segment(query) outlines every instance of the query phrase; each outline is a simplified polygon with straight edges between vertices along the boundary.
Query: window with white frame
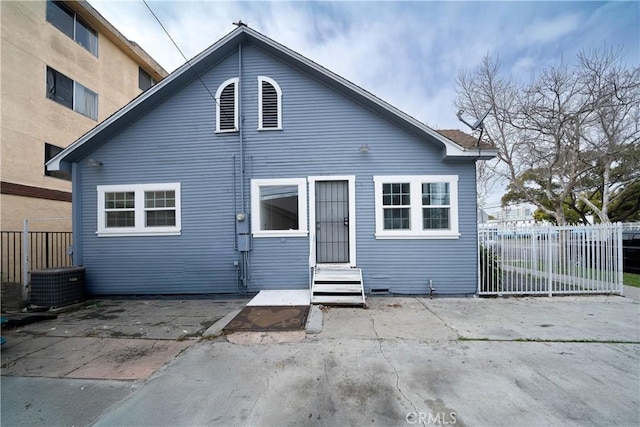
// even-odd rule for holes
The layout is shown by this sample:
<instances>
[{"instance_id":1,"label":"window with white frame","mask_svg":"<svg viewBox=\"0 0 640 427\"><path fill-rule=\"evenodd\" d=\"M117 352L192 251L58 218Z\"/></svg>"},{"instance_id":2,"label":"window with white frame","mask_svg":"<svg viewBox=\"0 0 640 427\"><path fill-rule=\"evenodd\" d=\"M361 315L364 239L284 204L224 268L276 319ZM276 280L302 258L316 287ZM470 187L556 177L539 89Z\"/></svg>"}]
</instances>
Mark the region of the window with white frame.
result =
<instances>
[{"instance_id":1,"label":"window with white frame","mask_svg":"<svg viewBox=\"0 0 640 427\"><path fill-rule=\"evenodd\" d=\"M293 178L291 179L255 179L251 181L252 235L259 237L283 237L306 236L308 232L307 227L307 203L306 178Z\"/></svg>"},{"instance_id":2,"label":"window with white frame","mask_svg":"<svg viewBox=\"0 0 640 427\"><path fill-rule=\"evenodd\" d=\"M276 81L268 77L262 76L258 76L259 119L258 124L258 130L282 130L282 92Z\"/></svg>"},{"instance_id":3,"label":"window with white frame","mask_svg":"<svg viewBox=\"0 0 640 427\"><path fill-rule=\"evenodd\" d=\"M222 83L217 90L215 95L216 105L216 132L234 132L238 131L238 90L239 78L231 78Z\"/></svg>"},{"instance_id":4,"label":"window with white frame","mask_svg":"<svg viewBox=\"0 0 640 427\"><path fill-rule=\"evenodd\" d=\"M98 226L97 235L102 236L151 235L179 235L181 230L181 220L180 183L165 183L161 184L108 185L97 187L98 195Z\"/></svg>"},{"instance_id":5,"label":"window with white frame","mask_svg":"<svg viewBox=\"0 0 640 427\"><path fill-rule=\"evenodd\" d=\"M454 175L418 175L414 176L374 176L375 196L375 206L376 238L458 238L458 196L457 187L458 177Z\"/></svg>"}]
</instances>

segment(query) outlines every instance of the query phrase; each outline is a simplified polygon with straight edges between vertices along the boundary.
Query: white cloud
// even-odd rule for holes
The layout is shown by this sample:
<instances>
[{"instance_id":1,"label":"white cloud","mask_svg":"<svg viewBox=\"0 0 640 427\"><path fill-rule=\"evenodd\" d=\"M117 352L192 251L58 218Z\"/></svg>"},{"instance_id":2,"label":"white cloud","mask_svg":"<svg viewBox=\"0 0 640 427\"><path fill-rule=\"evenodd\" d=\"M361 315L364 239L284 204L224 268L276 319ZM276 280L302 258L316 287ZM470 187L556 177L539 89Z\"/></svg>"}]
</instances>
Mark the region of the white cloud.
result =
<instances>
[{"instance_id":1,"label":"white cloud","mask_svg":"<svg viewBox=\"0 0 640 427\"><path fill-rule=\"evenodd\" d=\"M511 68L511 74L517 77L522 77L526 74L530 74L533 71L537 64L536 60L533 57L527 56L520 58L515 62Z\"/></svg>"},{"instance_id":2,"label":"white cloud","mask_svg":"<svg viewBox=\"0 0 640 427\"><path fill-rule=\"evenodd\" d=\"M629 13L629 4L609 4L605 7L583 2L558 3L408 2L245 2L150 1L150 5L187 57L191 58L235 28L231 23L241 19L251 27L353 82L423 122L443 128L466 128L455 118L455 78L461 68L474 68L486 53L500 57L505 70L523 79L540 67L557 61L560 53L566 52L568 58L582 47L593 47L600 42L597 35L606 33L611 44L616 38L637 39L627 46L631 60L638 62L638 14ZM170 72L185 62L141 1L89 1L128 38L133 39ZM608 19L582 19L590 16L603 16ZM622 33L623 28L636 28ZM614 18L618 25L610 25Z\"/></svg>"},{"instance_id":3,"label":"white cloud","mask_svg":"<svg viewBox=\"0 0 640 427\"><path fill-rule=\"evenodd\" d=\"M580 26L581 18L579 14L575 13L568 13L534 23L525 28L519 38L521 44L526 45L540 43L544 44L556 41L578 29Z\"/></svg>"}]
</instances>

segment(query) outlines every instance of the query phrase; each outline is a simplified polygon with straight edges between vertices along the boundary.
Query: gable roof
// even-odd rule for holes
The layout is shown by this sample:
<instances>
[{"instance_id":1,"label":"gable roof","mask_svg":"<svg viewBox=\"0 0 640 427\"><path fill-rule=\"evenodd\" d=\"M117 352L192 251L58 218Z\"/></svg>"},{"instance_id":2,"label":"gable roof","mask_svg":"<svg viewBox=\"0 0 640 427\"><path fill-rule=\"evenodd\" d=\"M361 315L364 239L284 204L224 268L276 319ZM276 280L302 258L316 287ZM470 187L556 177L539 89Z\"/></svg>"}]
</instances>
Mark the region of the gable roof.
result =
<instances>
[{"instance_id":1,"label":"gable roof","mask_svg":"<svg viewBox=\"0 0 640 427\"><path fill-rule=\"evenodd\" d=\"M235 51L240 44L249 43L331 87L373 112L391 121L400 127L422 139L426 138L441 144L444 150L443 158L457 158L461 157L487 159L493 158L498 153L493 149L480 149L476 147L464 145L443 135L356 85L305 57L246 26L242 25L238 27L133 100L66 148L46 164L48 170L70 170L70 164L83 158L105 141L136 120L139 115L147 112L194 79L205 72L219 61Z\"/></svg>"}]
</instances>

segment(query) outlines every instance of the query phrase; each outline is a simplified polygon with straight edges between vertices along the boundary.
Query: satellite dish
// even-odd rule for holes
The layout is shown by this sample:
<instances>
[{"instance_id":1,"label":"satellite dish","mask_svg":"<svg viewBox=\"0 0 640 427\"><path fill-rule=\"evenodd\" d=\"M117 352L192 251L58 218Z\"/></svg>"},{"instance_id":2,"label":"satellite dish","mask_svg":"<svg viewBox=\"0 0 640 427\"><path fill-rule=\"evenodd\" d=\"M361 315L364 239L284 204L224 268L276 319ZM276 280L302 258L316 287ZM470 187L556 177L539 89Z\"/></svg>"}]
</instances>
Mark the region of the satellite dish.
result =
<instances>
[{"instance_id":1,"label":"satellite dish","mask_svg":"<svg viewBox=\"0 0 640 427\"><path fill-rule=\"evenodd\" d=\"M483 123L486 118L491 110L492 109L488 109L481 117L477 119L473 125L463 119L462 114L465 112L461 108L456 115L460 121L464 123L468 126L474 131L480 128L480 135L476 144L476 146L480 146L480 144L484 130L484 125Z\"/></svg>"},{"instance_id":2,"label":"satellite dish","mask_svg":"<svg viewBox=\"0 0 640 427\"><path fill-rule=\"evenodd\" d=\"M484 114L479 118L476 121L473 125L468 122L462 118L462 114L464 113L464 110L459 110L457 114L456 114L459 120L464 123L468 126L474 131L478 129L484 130L484 125L483 123L486 118L491 110L489 109L488 109L485 114Z\"/></svg>"},{"instance_id":3,"label":"satellite dish","mask_svg":"<svg viewBox=\"0 0 640 427\"><path fill-rule=\"evenodd\" d=\"M489 108L484 115L476 121L472 127L473 130L475 130L479 128L482 129L484 129L484 125L483 123L486 118L491 110Z\"/></svg>"}]
</instances>

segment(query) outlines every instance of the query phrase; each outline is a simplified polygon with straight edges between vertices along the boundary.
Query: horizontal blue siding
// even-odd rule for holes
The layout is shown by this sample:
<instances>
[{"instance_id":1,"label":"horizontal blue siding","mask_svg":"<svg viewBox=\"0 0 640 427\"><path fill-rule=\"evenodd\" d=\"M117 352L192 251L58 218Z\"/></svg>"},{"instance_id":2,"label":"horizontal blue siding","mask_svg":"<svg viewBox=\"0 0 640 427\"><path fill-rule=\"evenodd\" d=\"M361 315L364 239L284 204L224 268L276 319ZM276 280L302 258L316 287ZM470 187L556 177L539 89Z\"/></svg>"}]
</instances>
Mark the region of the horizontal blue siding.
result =
<instances>
[{"instance_id":1,"label":"horizontal blue siding","mask_svg":"<svg viewBox=\"0 0 640 427\"><path fill-rule=\"evenodd\" d=\"M250 179L304 177L315 175L356 175L357 264L363 268L366 288L385 288L398 293L427 293L430 279L439 294L474 294L476 287L476 220L475 169L473 161L442 162L442 147L435 142L420 140L317 81L251 46L244 46L241 79L246 178L244 184L246 210L250 205ZM199 81L193 81L90 155L104 163L99 169L82 165L82 190L83 262L87 268L89 291L96 294L155 293L236 293L236 261L240 259L234 248L234 215L241 210L239 181L235 189L233 175L239 176L239 134L215 134L215 103ZM461 237L456 240L375 240L373 175L454 174L459 176L459 226ZM154 237L96 237L96 185L148 183L152 182L180 182L182 186L182 234L178 236ZM249 290L306 288L308 284L309 239L305 237L269 238L252 239ZM258 131L258 75L272 77L283 91L283 131ZM238 76L238 54L233 54L201 76L213 94L224 80ZM369 144L370 154L359 153L361 144ZM238 202L234 208L234 191Z\"/></svg>"}]
</instances>

